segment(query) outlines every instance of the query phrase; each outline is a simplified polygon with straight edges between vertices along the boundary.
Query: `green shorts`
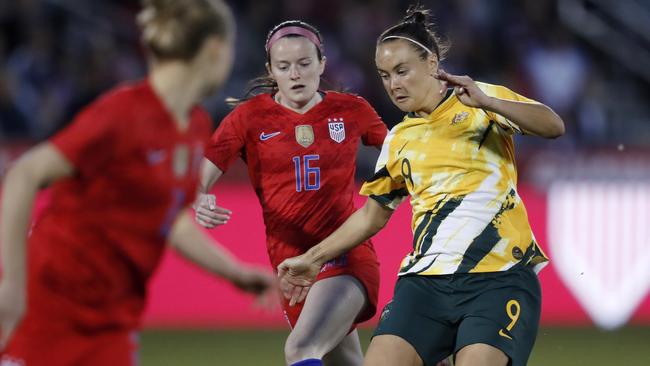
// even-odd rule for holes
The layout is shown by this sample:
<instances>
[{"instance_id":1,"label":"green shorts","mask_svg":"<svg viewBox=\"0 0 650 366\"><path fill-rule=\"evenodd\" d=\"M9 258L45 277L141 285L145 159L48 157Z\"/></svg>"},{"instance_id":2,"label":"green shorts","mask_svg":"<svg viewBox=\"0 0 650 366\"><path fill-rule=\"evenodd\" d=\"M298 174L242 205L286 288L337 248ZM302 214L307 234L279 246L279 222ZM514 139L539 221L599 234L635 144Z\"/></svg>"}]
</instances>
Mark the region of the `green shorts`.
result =
<instances>
[{"instance_id":1,"label":"green shorts","mask_svg":"<svg viewBox=\"0 0 650 366\"><path fill-rule=\"evenodd\" d=\"M541 291L537 276L530 268L521 268L503 272L475 273L429 276L408 275L400 277L396 285L392 301L383 308L380 322L374 335L393 335L401 337L414 347L426 365L433 365L458 351L468 345L479 343L489 344L503 351L510 359L509 365L522 366L526 364L536 338L540 318L541 300Z\"/></svg>"}]
</instances>

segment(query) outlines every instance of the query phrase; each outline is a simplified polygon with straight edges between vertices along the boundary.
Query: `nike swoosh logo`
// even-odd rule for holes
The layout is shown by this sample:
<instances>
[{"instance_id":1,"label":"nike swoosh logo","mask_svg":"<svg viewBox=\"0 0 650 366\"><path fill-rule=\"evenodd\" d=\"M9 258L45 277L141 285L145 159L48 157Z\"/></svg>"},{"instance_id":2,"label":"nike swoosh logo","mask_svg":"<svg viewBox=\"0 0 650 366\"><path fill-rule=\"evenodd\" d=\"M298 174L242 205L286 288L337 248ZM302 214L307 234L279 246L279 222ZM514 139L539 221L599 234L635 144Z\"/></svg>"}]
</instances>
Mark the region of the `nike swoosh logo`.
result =
<instances>
[{"instance_id":1,"label":"nike swoosh logo","mask_svg":"<svg viewBox=\"0 0 650 366\"><path fill-rule=\"evenodd\" d=\"M152 150L147 153L147 160L150 165L155 165L160 163L164 161L166 157L167 153L164 149L160 149L158 150Z\"/></svg>"},{"instance_id":2,"label":"nike swoosh logo","mask_svg":"<svg viewBox=\"0 0 650 366\"><path fill-rule=\"evenodd\" d=\"M399 155L407 144L409 143L407 142L405 143L404 144L399 150L398 149L397 155Z\"/></svg>"},{"instance_id":3,"label":"nike swoosh logo","mask_svg":"<svg viewBox=\"0 0 650 366\"><path fill-rule=\"evenodd\" d=\"M513 338L504 332L503 329L500 329L498 334L501 336L509 339L512 340Z\"/></svg>"},{"instance_id":4,"label":"nike swoosh logo","mask_svg":"<svg viewBox=\"0 0 650 366\"><path fill-rule=\"evenodd\" d=\"M282 133L280 132L276 132L268 134L265 134L263 131L260 135L260 140L263 141L267 140L276 136Z\"/></svg>"}]
</instances>

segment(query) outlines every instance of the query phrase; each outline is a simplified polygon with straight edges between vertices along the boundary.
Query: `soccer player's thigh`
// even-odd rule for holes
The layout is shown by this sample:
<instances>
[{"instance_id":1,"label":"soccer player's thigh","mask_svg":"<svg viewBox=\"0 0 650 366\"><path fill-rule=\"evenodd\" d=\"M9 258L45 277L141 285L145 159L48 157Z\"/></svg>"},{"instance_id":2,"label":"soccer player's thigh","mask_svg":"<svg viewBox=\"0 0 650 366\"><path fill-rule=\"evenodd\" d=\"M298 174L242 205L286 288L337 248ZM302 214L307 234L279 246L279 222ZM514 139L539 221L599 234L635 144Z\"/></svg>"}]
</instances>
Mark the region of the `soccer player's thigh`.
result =
<instances>
[{"instance_id":1,"label":"soccer player's thigh","mask_svg":"<svg viewBox=\"0 0 650 366\"><path fill-rule=\"evenodd\" d=\"M455 316L453 296L446 286L446 277L440 280L431 278L434 276L406 276L400 278L396 285L393 300L385 306L382 312L380 322L377 328L366 356L365 365L435 365L449 356L453 351L456 334L456 328L452 321Z\"/></svg>"},{"instance_id":2,"label":"soccer player's thigh","mask_svg":"<svg viewBox=\"0 0 650 366\"><path fill-rule=\"evenodd\" d=\"M400 337L387 334L373 337L365 357L363 365L368 366L420 366L424 365L423 361L413 346L408 342Z\"/></svg>"},{"instance_id":3,"label":"soccer player's thigh","mask_svg":"<svg viewBox=\"0 0 650 366\"><path fill-rule=\"evenodd\" d=\"M468 292L474 290L477 295L472 298L462 310L466 315L459 326L455 349L457 365L474 365L473 359L492 359L492 363L480 363L484 365L506 365L510 358L512 366L525 366L535 341L538 329L541 309L541 293L537 277L532 270L526 268L476 276L465 283ZM472 347L469 345L482 345Z\"/></svg>"},{"instance_id":4,"label":"soccer player's thigh","mask_svg":"<svg viewBox=\"0 0 650 366\"><path fill-rule=\"evenodd\" d=\"M326 278L318 281L311 287L301 312L285 344L285 356L289 362L294 362L309 358L321 358L337 346L346 336L350 330L356 318L367 302L365 289L357 279L348 275L343 275Z\"/></svg>"}]
</instances>

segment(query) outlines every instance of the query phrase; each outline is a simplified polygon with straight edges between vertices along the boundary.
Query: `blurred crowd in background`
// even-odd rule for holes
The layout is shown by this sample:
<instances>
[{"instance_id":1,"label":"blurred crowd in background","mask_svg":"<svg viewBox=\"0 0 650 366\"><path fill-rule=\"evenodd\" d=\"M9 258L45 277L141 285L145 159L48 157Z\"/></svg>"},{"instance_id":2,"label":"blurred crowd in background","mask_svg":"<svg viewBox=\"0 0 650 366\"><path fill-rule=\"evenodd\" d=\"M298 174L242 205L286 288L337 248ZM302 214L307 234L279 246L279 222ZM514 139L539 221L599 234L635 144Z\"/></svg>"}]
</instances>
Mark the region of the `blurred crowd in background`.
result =
<instances>
[{"instance_id":1,"label":"blurred crowd in background","mask_svg":"<svg viewBox=\"0 0 650 366\"><path fill-rule=\"evenodd\" d=\"M527 151L552 150L574 155L597 149L642 149L650 146L650 64L645 63L650 52L650 1L508 0L437 0L419 2L432 10L438 32L451 43L451 51L442 66L449 72L469 75L477 80L505 85L520 93L548 104L562 116L567 126L567 135L552 142L524 137L517 144ZM146 57L141 48L134 20L140 6L137 0L0 0L0 142L4 145L18 141L32 143L46 138L67 124L78 110L104 91L119 82L142 77L146 69ZM238 26L236 64L229 82L221 92L205 103L217 123L229 110L223 101L226 96L242 96L249 80L264 73L266 33L276 24L288 19L301 19L316 25L323 34L327 65L325 75L329 88L339 88L361 95L370 101L390 127L401 120L402 113L393 106L383 90L374 65L374 47L377 37L383 30L401 19L410 2L383 0L368 1L332 0L325 1L287 0L250 1L227 1L234 8Z\"/></svg>"}]
</instances>

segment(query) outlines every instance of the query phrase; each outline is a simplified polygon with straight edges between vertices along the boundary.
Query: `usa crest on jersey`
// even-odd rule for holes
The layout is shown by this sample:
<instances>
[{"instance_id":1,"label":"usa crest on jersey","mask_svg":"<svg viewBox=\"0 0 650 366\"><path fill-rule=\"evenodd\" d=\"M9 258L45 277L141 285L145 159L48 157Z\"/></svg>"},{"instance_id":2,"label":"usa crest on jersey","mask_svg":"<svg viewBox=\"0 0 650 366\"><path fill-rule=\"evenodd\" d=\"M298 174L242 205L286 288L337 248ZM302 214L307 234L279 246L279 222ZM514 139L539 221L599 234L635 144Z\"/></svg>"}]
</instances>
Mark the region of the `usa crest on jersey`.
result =
<instances>
[{"instance_id":1,"label":"usa crest on jersey","mask_svg":"<svg viewBox=\"0 0 650 366\"><path fill-rule=\"evenodd\" d=\"M333 119L328 119L329 133L331 139L340 144L345 138L345 130L344 123L342 118L331 118Z\"/></svg>"}]
</instances>

